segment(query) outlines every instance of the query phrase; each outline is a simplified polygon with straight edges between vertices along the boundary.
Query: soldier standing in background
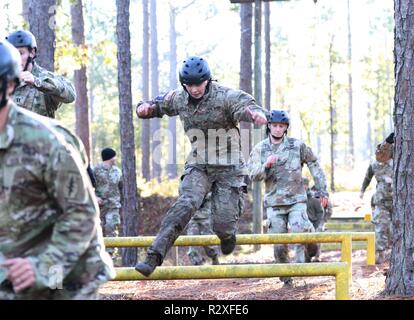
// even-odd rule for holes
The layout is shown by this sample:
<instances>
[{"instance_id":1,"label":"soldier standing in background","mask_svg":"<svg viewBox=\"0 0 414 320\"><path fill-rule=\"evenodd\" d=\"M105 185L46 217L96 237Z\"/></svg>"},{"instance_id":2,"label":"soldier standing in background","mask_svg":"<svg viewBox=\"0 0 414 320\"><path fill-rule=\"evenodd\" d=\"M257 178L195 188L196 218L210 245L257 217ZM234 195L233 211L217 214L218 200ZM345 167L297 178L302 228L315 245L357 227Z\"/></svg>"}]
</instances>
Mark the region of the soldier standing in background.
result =
<instances>
[{"instance_id":1,"label":"soldier standing in background","mask_svg":"<svg viewBox=\"0 0 414 320\"><path fill-rule=\"evenodd\" d=\"M157 97L153 101L141 102L137 105L136 112L139 118L148 118L179 115L185 131L191 142L192 149L186 162L180 185L180 194L177 200L168 211L161 224L160 229L154 242L148 250L146 260L137 264L135 269L144 275L149 276L157 266L161 265L167 252L184 229L194 214L201 206L207 194L211 191L212 213L212 225L214 233L221 239L221 250L223 254L230 254L236 246L236 235L239 216L243 210L245 186L244 180L246 173L245 166L241 150L240 132L237 126L240 121L248 121L261 125L266 124L266 111L257 104L252 96L240 90L231 89L220 85L212 80L210 69L206 60L200 57L193 56L185 60L180 67L179 78L182 88L170 91Z\"/></svg>"},{"instance_id":2,"label":"soldier standing in background","mask_svg":"<svg viewBox=\"0 0 414 320\"><path fill-rule=\"evenodd\" d=\"M320 232L325 231L325 225L327 222L331 217L333 213L333 204L329 196L329 192L328 195L328 200L325 207L323 207L323 209L324 213L322 222L320 223L318 229L315 231ZM318 198L318 191L316 187L314 186L313 185L310 189L310 195L314 198Z\"/></svg>"},{"instance_id":3,"label":"soldier standing in background","mask_svg":"<svg viewBox=\"0 0 414 320\"><path fill-rule=\"evenodd\" d=\"M320 200L314 196L309 186L309 179L304 176L303 183L306 191L307 199L306 205L307 207L307 215L315 230L315 231L319 232L323 231L322 227L324 223L324 217L325 213L324 209L321 204ZM305 258L306 262L319 262L320 250L320 244L316 243L312 243L310 244L306 244Z\"/></svg>"},{"instance_id":4,"label":"soldier standing in background","mask_svg":"<svg viewBox=\"0 0 414 320\"><path fill-rule=\"evenodd\" d=\"M187 235L209 235L213 234L211 227L211 192L206 197L204 202L200 208L193 216L187 226ZM195 265L201 265L205 263L205 260L197 247L190 246L187 253L192 264ZM218 251L215 246L203 246L204 250L207 256L212 259L212 265L219 265L218 255Z\"/></svg>"},{"instance_id":5,"label":"soldier standing in background","mask_svg":"<svg viewBox=\"0 0 414 320\"><path fill-rule=\"evenodd\" d=\"M64 103L70 103L74 101L76 96L75 91L71 83L63 77L55 74L39 66L35 61L37 53L37 46L35 37L31 32L23 30L17 30L6 37L6 39L17 48L21 56L21 69L23 70L20 75L21 83L16 89L13 95L14 102L19 106L41 115L53 118L55 117L55 111Z\"/></svg>"},{"instance_id":6,"label":"soldier standing in background","mask_svg":"<svg viewBox=\"0 0 414 320\"><path fill-rule=\"evenodd\" d=\"M385 261L385 250L390 249L392 241L392 231L391 224L393 205L392 201L393 193L393 167L392 150L386 145L385 150L379 150L384 144L391 145L389 142L385 142L377 146L377 159L369 165L361 189L360 198L362 199L365 191L369 185L374 175L377 182L376 190L372 198L372 204L374 208L372 221L375 226L376 242L376 263L379 264ZM378 160L379 159L385 161L383 162Z\"/></svg>"},{"instance_id":7,"label":"soldier standing in background","mask_svg":"<svg viewBox=\"0 0 414 320\"><path fill-rule=\"evenodd\" d=\"M110 148L104 148L101 152L102 162L93 169L96 181L96 187L95 191L100 208L101 222L105 237L117 237L119 233L119 227L121 222L120 211L122 204L121 198L122 196L122 173L120 169L115 166L116 158L116 151ZM115 258L117 249L113 248L108 248L107 250L113 258Z\"/></svg>"},{"instance_id":8,"label":"soldier standing in background","mask_svg":"<svg viewBox=\"0 0 414 320\"><path fill-rule=\"evenodd\" d=\"M101 228L99 224L98 207L86 171L86 158L80 154L83 147L80 140L57 122L18 107L11 100L12 94L18 83L21 70L19 53L8 41L0 42L0 214L0 299L92 299L97 298L99 286L115 276L112 263L104 248Z\"/></svg>"},{"instance_id":9,"label":"soldier standing in background","mask_svg":"<svg viewBox=\"0 0 414 320\"><path fill-rule=\"evenodd\" d=\"M323 207L327 203L326 179L316 157L310 148L301 141L287 136L287 132L290 122L288 114L282 110L273 110L269 118L267 131L268 137L256 145L251 152L248 164L250 178L255 181L264 180L266 188L264 199L264 205L266 209L268 221L268 233L288 233L288 223L292 232L309 232L314 230L313 226L309 220L306 209L307 198L302 179L302 166L306 163L318 188L318 196ZM274 254L276 263L289 263L288 246L284 244L274 244ZM297 264L305 262L305 246L298 243L295 247ZM286 286L290 286L294 283L290 277L280 277Z\"/></svg>"}]
</instances>

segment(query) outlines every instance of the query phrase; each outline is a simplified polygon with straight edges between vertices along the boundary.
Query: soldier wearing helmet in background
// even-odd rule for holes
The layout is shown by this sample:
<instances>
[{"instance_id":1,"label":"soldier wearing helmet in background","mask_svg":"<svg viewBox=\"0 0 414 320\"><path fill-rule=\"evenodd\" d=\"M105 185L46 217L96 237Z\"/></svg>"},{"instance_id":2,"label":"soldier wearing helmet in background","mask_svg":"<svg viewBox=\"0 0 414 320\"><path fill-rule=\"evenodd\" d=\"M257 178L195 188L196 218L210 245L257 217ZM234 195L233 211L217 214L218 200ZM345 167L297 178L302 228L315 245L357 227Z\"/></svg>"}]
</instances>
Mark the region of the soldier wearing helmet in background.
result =
<instances>
[{"instance_id":1,"label":"soldier wearing helmet in background","mask_svg":"<svg viewBox=\"0 0 414 320\"><path fill-rule=\"evenodd\" d=\"M182 64L179 71L179 78L182 88L170 91L147 102L140 102L137 106L136 112L139 118L148 118L179 115L186 134L190 140L192 148L186 162L180 185L180 194L177 200L169 210L163 220L159 231L155 240L149 249L145 261L136 265L136 270L146 276L150 275L157 266L161 265L167 252L186 226L194 214L201 206L207 194L211 191L212 219L212 228L221 241L221 250L223 254L229 254L234 250L236 243L237 224L244 205L244 194L246 185L244 181L246 170L241 150L240 132L237 126L239 121L248 121L263 125L267 123L265 110L258 106L252 96L240 90L231 89L220 85L212 80L210 69L206 60L200 57L192 56L185 60Z\"/></svg>"},{"instance_id":2,"label":"soldier wearing helmet in background","mask_svg":"<svg viewBox=\"0 0 414 320\"><path fill-rule=\"evenodd\" d=\"M376 160L369 165L361 189L360 198L362 199L365 192L371 181L374 176L377 182L376 190L371 200L371 207L373 207L373 219L372 221L375 226L376 242L376 263L379 264L383 263L386 259L386 250L391 248L392 240L392 233L391 222L393 207L393 154L394 132L387 137L385 141L377 146L376 153Z\"/></svg>"},{"instance_id":3,"label":"soldier wearing helmet in background","mask_svg":"<svg viewBox=\"0 0 414 320\"><path fill-rule=\"evenodd\" d=\"M19 106L44 116L54 118L56 110L64 103L70 103L74 101L76 96L75 91L72 85L68 80L49 71L39 66L35 61L37 53L37 46L35 37L31 32L23 30L18 30L6 36L6 40L16 47L20 53L21 57L21 66L23 71L20 73L21 82L14 92L13 97L14 102Z\"/></svg>"},{"instance_id":4,"label":"soldier wearing helmet in background","mask_svg":"<svg viewBox=\"0 0 414 320\"><path fill-rule=\"evenodd\" d=\"M325 213L324 209L321 204L319 198L315 197L309 186L309 179L304 176L303 181L307 196L307 213L308 217L314 228L317 233L323 231L323 226L325 219ZM320 244L316 243L306 244L305 258L306 262L319 262L320 250Z\"/></svg>"},{"instance_id":5,"label":"soldier wearing helmet in background","mask_svg":"<svg viewBox=\"0 0 414 320\"><path fill-rule=\"evenodd\" d=\"M253 148L248 162L249 174L252 180L264 180L266 187L264 199L264 207L266 208L269 233L288 233L288 224L292 232L309 232L314 230L313 226L308 217L306 206L307 197L302 178L302 165L307 165L316 184L316 186L322 207L328 202L326 187L326 179L316 157L308 146L300 140L293 138L287 137L287 131L290 123L288 113L282 110L273 110L270 116L267 129L268 137L259 143ZM274 244L274 254L276 263L288 263L288 245ZM296 256L296 262L301 263L305 262L305 246L300 244L295 246ZM280 279L289 287L293 284L292 279L287 276Z\"/></svg>"},{"instance_id":6,"label":"soldier wearing helmet in background","mask_svg":"<svg viewBox=\"0 0 414 320\"><path fill-rule=\"evenodd\" d=\"M52 119L40 116L16 106L11 99L14 90L18 84L20 72L20 56L18 50L6 41L0 42L0 244L0 300L7 299L90 299L97 298L99 286L114 277L115 273L109 255L105 252L101 228L99 224L99 212L90 182L86 174L86 160L82 143L76 136Z\"/></svg>"}]
</instances>

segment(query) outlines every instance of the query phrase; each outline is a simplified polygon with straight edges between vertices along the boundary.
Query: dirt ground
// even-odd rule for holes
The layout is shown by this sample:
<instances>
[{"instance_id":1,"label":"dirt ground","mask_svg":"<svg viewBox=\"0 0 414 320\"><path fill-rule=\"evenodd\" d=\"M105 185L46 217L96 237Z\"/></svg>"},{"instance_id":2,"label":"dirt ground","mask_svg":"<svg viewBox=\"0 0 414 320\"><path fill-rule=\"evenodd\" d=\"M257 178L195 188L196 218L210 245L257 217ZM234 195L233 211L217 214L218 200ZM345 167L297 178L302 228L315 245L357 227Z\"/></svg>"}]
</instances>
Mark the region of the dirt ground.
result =
<instances>
[{"instance_id":1,"label":"dirt ground","mask_svg":"<svg viewBox=\"0 0 414 320\"><path fill-rule=\"evenodd\" d=\"M283 283L277 278L220 279L214 280L183 280L111 282L104 285L100 291L103 299L140 300L250 300L318 300L335 299L335 277L294 277L294 287L290 288L283 287ZM385 279L388 263L374 266L366 266L366 250L355 250L353 254L353 279L350 289L350 298L358 300L377 299L387 299L380 294L384 289ZM222 264L268 263L272 263L272 247L268 245L263 245L260 251L247 253L236 253L220 260ZM335 251L322 252L321 258L322 262L340 261L340 251Z\"/></svg>"},{"instance_id":2,"label":"dirt ground","mask_svg":"<svg viewBox=\"0 0 414 320\"><path fill-rule=\"evenodd\" d=\"M320 300L335 299L335 277L294 277L294 287L283 287L283 283L277 278L257 278L235 279L197 280L139 281L110 282L101 287L100 291L102 299L107 300ZM384 288L388 262L374 266L366 266L366 250L353 250L353 280L350 286L350 298L354 300L412 299L413 297L389 297L381 295ZM260 251L253 251L253 246L237 246L233 254L220 257L220 264L273 263L273 245L262 245ZM163 214L175 199L159 199L153 198L144 200L142 207L143 213L151 212L150 216L143 217L140 227L140 234L151 235L156 233ZM334 212L344 212L350 209L356 212L367 209L368 196L363 202L353 193L346 193L334 196ZM240 233L251 233L251 206L249 202L240 223ZM340 261L340 252L336 250L323 251L321 255L321 262ZM181 247L178 249L179 265L190 265L186 252L187 248ZM170 253L165 260L164 265L173 265ZM140 251L142 257L146 251ZM294 251L290 250L291 256Z\"/></svg>"}]
</instances>

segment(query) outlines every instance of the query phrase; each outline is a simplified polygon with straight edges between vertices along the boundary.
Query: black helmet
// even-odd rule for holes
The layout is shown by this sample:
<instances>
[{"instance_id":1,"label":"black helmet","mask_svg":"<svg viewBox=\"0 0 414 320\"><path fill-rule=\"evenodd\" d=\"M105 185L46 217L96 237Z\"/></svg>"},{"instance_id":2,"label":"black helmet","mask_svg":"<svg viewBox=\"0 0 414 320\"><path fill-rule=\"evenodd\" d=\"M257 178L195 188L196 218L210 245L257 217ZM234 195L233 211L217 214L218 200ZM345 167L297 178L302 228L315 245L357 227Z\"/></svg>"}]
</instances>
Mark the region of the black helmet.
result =
<instances>
[{"instance_id":1,"label":"black helmet","mask_svg":"<svg viewBox=\"0 0 414 320\"><path fill-rule=\"evenodd\" d=\"M290 121L289 119L289 116L287 112L282 110L272 110L268 119L268 123L286 123L288 126Z\"/></svg>"},{"instance_id":2,"label":"black helmet","mask_svg":"<svg viewBox=\"0 0 414 320\"><path fill-rule=\"evenodd\" d=\"M207 61L200 57L195 56L191 56L184 61L179 71L179 80L181 84L185 84L189 85L194 84L199 84L204 81L211 79L211 73Z\"/></svg>"},{"instance_id":3,"label":"black helmet","mask_svg":"<svg viewBox=\"0 0 414 320\"><path fill-rule=\"evenodd\" d=\"M0 78L2 82L1 90L2 96L0 103L0 109L6 105L7 101L6 95L7 85L8 81L13 80L18 84L20 72L21 72L21 65L20 67L21 59L18 50L6 41L0 41Z\"/></svg>"},{"instance_id":4,"label":"black helmet","mask_svg":"<svg viewBox=\"0 0 414 320\"><path fill-rule=\"evenodd\" d=\"M18 79L20 74L20 70L21 66L20 65L21 61L19 52L9 42L5 41L0 41L0 77L3 81L4 78L7 81L14 79Z\"/></svg>"},{"instance_id":5,"label":"black helmet","mask_svg":"<svg viewBox=\"0 0 414 320\"><path fill-rule=\"evenodd\" d=\"M14 32L13 32L6 37L6 41L7 40L13 45L17 48L22 47L24 47L35 48L37 52L37 45L36 40L34 36L30 31L22 30L18 30Z\"/></svg>"}]
</instances>

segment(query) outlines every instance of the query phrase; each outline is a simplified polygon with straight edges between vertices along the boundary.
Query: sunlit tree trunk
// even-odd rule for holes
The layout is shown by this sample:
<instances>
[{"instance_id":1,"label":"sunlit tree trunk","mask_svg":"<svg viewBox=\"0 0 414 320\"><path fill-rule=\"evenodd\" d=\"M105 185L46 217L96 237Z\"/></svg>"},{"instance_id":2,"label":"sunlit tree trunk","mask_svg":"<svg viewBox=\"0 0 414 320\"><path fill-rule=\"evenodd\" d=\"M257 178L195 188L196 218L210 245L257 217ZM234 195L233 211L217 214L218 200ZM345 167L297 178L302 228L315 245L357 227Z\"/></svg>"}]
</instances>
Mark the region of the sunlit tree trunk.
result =
<instances>
[{"instance_id":1,"label":"sunlit tree trunk","mask_svg":"<svg viewBox=\"0 0 414 320\"><path fill-rule=\"evenodd\" d=\"M129 19L129 14L130 0L116 0L117 14L117 24L116 28L117 42L118 76L119 104L121 147L122 162L123 182L123 201L122 205L123 219L123 228L124 236L136 236L138 233L138 216L139 208L136 179L136 164L134 134L132 106L131 73L131 59L130 42ZM137 261L137 248L129 248L122 251L123 266L134 266Z\"/></svg>"},{"instance_id":2,"label":"sunlit tree trunk","mask_svg":"<svg viewBox=\"0 0 414 320\"><path fill-rule=\"evenodd\" d=\"M395 32L394 39L395 47L394 51L395 57L395 81L394 116L395 132L394 155L394 177L393 208L392 223L393 241L390 265L386 280L386 294L414 295L414 175L414 90L411 84L411 77L414 77L414 62L412 53L414 49L414 0L394 0Z\"/></svg>"},{"instance_id":3,"label":"sunlit tree trunk","mask_svg":"<svg viewBox=\"0 0 414 320\"><path fill-rule=\"evenodd\" d=\"M27 15L30 27L30 30L36 38L39 53L36 59L39 65L51 71L54 71L55 36L55 18L57 5L56 0L30 0L32 1L27 1L25 11Z\"/></svg>"},{"instance_id":4,"label":"sunlit tree trunk","mask_svg":"<svg viewBox=\"0 0 414 320\"><path fill-rule=\"evenodd\" d=\"M149 38L149 0L142 0L143 8L143 29L142 70L142 96L144 101L149 100L149 47L150 43ZM141 134L142 156L142 174L143 178L147 181L151 179L150 162L150 120L144 119L139 120L142 126Z\"/></svg>"},{"instance_id":5,"label":"sunlit tree trunk","mask_svg":"<svg viewBox=\"0 0 414 320\"><path fill-rule=\"evenodd\" d=\"M74 71L74 81L77 97L75 102L76 124L76 133L81 139L85 146L85 150L90 160L91 155L91 150L90 129L89 125L90 121L90 117L88 105L88 100L87 81L85 61L82 61L81 68ZM76 0L71 7L72 31L73 42L77 45L80 50L83 50L85 43L84 28L83 7L82 0Z\"/></svg>"}]
</instances>

